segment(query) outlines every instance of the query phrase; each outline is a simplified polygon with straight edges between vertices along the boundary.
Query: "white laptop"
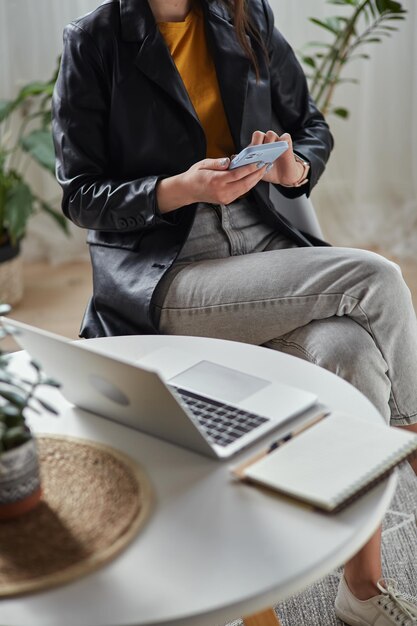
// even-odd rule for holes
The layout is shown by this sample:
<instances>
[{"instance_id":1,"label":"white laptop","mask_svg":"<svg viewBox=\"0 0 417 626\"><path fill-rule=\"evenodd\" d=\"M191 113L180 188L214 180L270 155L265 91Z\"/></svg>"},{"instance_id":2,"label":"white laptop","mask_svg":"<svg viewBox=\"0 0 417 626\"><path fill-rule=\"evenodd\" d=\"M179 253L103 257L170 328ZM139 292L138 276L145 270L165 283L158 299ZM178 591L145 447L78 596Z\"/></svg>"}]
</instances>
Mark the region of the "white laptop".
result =
<instances>
[{"instance_id":1,"label":"white laptop","mask_svg":"<svg viewBox=\"0 0 417 626\"><path fill-rule=\"evenodd\" d=\"M137 362L103 354L94 348L94 343L87 340L74 342L66 338L2 316L1 321L14 335L15 339L47 373L62 385L61 392L68 401L83 409L208 456L219 458L228 458L276 428L289 422L317 403L317 397L313 394L285 384L281 384L226 367L213 361L202 360L187 353L183 354L169 348L156 350ZM171 368L174 361L177 368Z\"/></svg>"}]
</instances>

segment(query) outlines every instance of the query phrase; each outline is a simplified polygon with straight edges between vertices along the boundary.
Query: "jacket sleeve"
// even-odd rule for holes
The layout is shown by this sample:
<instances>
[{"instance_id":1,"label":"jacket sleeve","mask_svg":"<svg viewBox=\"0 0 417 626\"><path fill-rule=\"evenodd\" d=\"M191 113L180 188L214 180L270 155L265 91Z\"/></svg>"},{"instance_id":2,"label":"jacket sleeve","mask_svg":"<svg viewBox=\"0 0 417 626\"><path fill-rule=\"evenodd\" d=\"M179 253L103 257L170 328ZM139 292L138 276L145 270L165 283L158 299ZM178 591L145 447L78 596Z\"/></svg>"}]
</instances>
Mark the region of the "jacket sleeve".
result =
<instances>
[{"instance_id":1,"label":"jacket sleeve","mask_svg":"<svg viewBox=\"0 0 417 626\"><path fill-rule=\"evenodd\" d=\"M72 22L64 29L64 46L59 74L54 91L52 105L52 127L56 158L56 177L63 190L62 207L64 214L80 227L106 231L135 231L154 225L160 221L165 221L158 211L156 200L156 185L161 176L150 176L129 180L115 180L110 170L109 148L107 144L110 89L100 53L90 35Z\"/></svg>"},{"instance_id":2,"label":"jacket sleeve","mask_svg":"<svg viewBox=\"0 0 417 626\"><path fill-rule=\"evenodd\" d=\"M297 197L305 193L309 196L312 189L318 181L323 172L333 146L333 138L330 132L328 125L309 94L306 78L302 68L291 47L274 25L274 16L267 0L263 0L268 24L268 42L267 46L270 64L271 96L272 109L282 128L282 132L289 132L292 137L294 151L310 163L309 183L299 188L288 188L276 185L277 189L285 196L291 198Z\"/></svg>"}]
</instances>

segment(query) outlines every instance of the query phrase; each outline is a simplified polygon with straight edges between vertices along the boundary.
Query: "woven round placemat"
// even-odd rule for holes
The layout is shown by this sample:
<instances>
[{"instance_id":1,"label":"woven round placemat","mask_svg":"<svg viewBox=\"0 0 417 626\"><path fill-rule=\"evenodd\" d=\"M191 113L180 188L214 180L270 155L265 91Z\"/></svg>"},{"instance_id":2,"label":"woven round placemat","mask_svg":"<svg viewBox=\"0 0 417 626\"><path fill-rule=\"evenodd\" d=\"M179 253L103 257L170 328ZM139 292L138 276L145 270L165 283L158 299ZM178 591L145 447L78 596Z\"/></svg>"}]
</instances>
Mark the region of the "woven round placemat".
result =
<instances>
[{"instance_id":1,"label":"woven round placemat","mask_svg":"<svg viewBox=\"0 0 417 626\"><path fill-rule=\"evenodd\" d=\"M53 587L90 573L119 554L135 536L149 515L152 499L152 491L148 478L142 469L125 455L107 446L70 437L48 436L37 437L39 454L43 497L41 502L36 509L18 518L0 523L0 596L10 596Z\"/></svg>"}]
</instances>

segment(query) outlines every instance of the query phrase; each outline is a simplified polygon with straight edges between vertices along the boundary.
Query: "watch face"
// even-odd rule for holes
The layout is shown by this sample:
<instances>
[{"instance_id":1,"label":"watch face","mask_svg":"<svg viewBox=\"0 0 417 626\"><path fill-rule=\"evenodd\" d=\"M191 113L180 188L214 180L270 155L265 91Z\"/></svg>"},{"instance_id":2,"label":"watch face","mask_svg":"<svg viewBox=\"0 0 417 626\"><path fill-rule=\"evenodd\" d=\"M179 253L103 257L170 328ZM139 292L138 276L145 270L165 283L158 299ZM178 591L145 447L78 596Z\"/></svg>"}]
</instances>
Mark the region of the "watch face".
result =
<instances>
[{"instance_id":1,"label":"watch face","mask_svg":"<svg viewBox=\"0 0 417 626\"><path fill-rule=\"evenodd\" d=\"M307 167L309 166L309 163L300 157L295 153L294 154L295 160Z\"/></svg>"},{"instance_id":2,"label":"watch face","mask_svg":"<svg viewBox=\"0 0 417 626\"><path fill-rule=\"evenodd\" d=\"M307 183L308 181L308 175L310 168L310 164L296 154L294 154L295 158L296 161L300 163L303 167L304 169L302 174L300 178L294 185L294 187L299 187Z\"/></svg>"},{"instance_id":3,"label":"watch face","mask_svg":"<svg viewBox=\"0 0 417 626\"><path fill-rule=\"evenodd\" d=\"M290 185L283 185L281 186L288 187L299 187L305 184L309 181L308 176L310 168L310 163L301 158L298 154L294 153L293 152L295 160L295 161L299 163L303 166L303 172L300 178L294 183Z\"/></svg>"}]
</instances>

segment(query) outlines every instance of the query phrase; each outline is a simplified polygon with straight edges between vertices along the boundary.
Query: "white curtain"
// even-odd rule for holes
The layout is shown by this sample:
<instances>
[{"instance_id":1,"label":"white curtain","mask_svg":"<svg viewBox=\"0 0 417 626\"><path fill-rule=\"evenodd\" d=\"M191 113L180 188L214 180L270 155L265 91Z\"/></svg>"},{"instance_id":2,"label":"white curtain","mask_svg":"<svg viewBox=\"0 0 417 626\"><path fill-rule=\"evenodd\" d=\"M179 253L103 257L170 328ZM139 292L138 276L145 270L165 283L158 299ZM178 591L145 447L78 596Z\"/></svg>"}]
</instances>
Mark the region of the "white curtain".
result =
<instances>
[{"instance_id":1,"label":"white curtain","mask_svg":"<svg viewBox=\"0 0 417 626\"><path fill-rule=\"evenodd\" d=\"M336 145L327 169L312 197L323 229L328 239L338 245L381 245L387 250L402 256L417 256L417 4L415 0L402 0L409 12L406 21L396 23L400 30L381 44L370 44L368 50L372 60L356 62L346 69L346 76L360 79L360 85L341 85L336 92L335 102L350 109L351 115L347 121L329 117ZM62 44L62 30L65 24L98 5L97 0L0 0L0 98L11 97L23 83L36 79L46 79L51 75ZM270 0L275 14L276 24L296 50L300 50L305 43L323 37L321 30L308 21L308 16L321 17L336 13L338 8L320 0ZM47 218L39 217L31 221L30 235L25 242L26 257L46 257L53 261L60 261L86 254L85 233L74 227L71 240L67 240ZM59 188L35 165L28 171L34 184L59 205Z\"/></svg>"},{"instance_id":2,"label":"white curtain","mask_svg":"<svg viewBox=\"0 0 417 626\"><path fill-rule=\"evenodd\" d=\"M356 61L346 68L345 76L360 79L360 85L348 84L337 87L334 103L348 108L352 114L347 121L330 116L328 120L335 138L335 148L325 173L312 195L322 228L330 241L338 245L380 245L386 250L402 257L417 257L417 5L414 0L404 0L403 5L409 11L405 22L396 22L400 30L380 44L369 44L367 51L372 59ZM300 0L296 2L272 0L276 21L297 51L307 42L322 37L322 30L307 21L308 16L320 17L336 14L338 7L329 5L322 0Z\"/></svg>"}]
</instances>

